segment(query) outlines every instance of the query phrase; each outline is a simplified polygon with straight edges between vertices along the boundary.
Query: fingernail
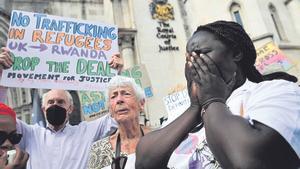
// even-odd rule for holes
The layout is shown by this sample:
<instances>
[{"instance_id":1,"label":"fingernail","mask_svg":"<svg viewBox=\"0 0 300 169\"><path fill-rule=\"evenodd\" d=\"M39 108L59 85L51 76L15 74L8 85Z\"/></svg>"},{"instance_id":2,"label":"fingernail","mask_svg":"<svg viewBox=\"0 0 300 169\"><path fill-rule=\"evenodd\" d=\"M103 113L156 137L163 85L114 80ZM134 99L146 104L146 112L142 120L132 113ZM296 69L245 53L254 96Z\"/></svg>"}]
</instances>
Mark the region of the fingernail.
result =
<instances>
[{"instance_id":1,"label":"fingernail","mask_svg":"<svg viewBox=\"0 0 300 169\"><path fill-rule=\"evenodd\" d=\"M192 55L190 58L191 62L194 62L194 57Z\"/></svg>"}]
</instances>

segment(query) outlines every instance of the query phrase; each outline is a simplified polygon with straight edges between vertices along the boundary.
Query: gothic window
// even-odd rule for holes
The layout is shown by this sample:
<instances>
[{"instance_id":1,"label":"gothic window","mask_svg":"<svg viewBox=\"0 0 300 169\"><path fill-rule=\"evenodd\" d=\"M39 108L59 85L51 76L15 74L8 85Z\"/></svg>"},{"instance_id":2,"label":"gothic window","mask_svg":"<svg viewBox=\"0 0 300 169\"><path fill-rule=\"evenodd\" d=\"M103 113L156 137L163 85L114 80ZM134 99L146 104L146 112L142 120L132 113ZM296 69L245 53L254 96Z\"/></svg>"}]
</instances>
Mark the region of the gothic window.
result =
<instances>
[{"instance_id":1,"label":"gothic window","mask_svg":"<svg viewBox=\"0 0 300 169\"><path fill-rule=\"evenodd\" d=\"M276 30L276 32L278 36L281 41L287 41L287 38L284 31L283 26L280 19L277 11L274 5L272 4L269 5L269 10L271 17L273 23Z\"/></svg>"},{"instance_id":2,"label":"gothic window","mask_svg":"<svg viewBox=\"0 0 300 169\"><path fill-rule=\"evenodd\" d=\"M243 23L241 13L241 8L239 4L235 2L231 4L230 9L231 14L234 21L238 23L242 26L243 26Z\"/></svg>"}]
</instances>

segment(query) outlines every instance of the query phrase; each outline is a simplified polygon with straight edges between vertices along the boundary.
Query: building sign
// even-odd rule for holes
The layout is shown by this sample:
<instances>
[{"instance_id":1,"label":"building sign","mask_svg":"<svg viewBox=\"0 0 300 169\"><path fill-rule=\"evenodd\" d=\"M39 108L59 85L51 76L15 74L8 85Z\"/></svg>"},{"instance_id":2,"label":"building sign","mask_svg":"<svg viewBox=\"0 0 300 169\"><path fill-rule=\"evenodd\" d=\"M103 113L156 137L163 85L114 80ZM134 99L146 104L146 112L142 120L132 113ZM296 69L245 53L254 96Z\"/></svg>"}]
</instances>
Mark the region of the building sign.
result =
<instances>
[{"instance_id":1,"label":"building sign","mask_svg":"<svg viewBox=\"0 0 300 169\"><path fill-rule=\"evenodd\" d=\"M179 50L179 46L173 46L171 42L176 39L176 35L174 33L173 27L171 27L169 23L160 21L158 21L159 26L157 28L157 32L156 37L164 42L161 44L159 44L159 52L166 51L177 51Z\"/></svg>"},{"instance_id":2,"label":"building sign","mask_svg":"<svg viewBox=\"0 0 300 169\"><path fill-rule=\"evenodd\" d=\"M174 12L173 8L170 3L169 4L167 0L153 0L149 5L152 18L153 19L157 20L158 25L156 28L156 37L162 42L158 45L159 51L159 52L170 51L179 51L179 46L175 46L171 43L176 39L176 35L173 28L169 22L167 21L172 20L174 20Z\"/></svg>"},{"instance_id":3,"label":"building sign","mask_svg":"<svg viewBox=\"0 0 300 169\"><path fill-rule=\"evenodd\" d=\"M290 70L294 65L273 42L270 42L264 45L260 48L256 50L257 56L256 62L255 65L258 70L261 74L267 74L278 71L282 71L286 72Z\"/></svg>"},{"instance_id":4,"label":"building sign","mask_svg":"<svg viewBox=\"0 0 300 169\"><path fill-rule=\"evenodd\" d=\"M118 52L118 30L116 26L100 23L61 17L38 13L34 13L21 11L13 10L11 14L10 29L9 27L7 46L14 55L13 57L14 63L11 68L3 71L2 76L1 85L12 87L43 88L51 89L55 88L73 90L88 90L103 91L110 80L112 76L116 75L116 70L111 69L108 63L112 54Z\"/></svg>"}]
</instances>

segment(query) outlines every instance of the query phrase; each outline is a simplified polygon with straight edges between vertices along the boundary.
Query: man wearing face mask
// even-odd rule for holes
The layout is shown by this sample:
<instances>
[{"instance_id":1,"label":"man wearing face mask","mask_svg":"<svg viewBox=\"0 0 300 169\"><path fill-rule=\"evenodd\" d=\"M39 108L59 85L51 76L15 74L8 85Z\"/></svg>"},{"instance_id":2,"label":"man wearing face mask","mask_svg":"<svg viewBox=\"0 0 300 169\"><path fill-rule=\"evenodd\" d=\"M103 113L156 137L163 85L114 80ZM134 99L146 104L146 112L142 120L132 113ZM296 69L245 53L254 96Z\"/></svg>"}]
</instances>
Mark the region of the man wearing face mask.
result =
<instances>
[{"instance_id":1,"label":"man wearing face mask","mask_svg":"<svg viewBox=\"0 0 300 169\"><path fill-rule=\"evenodd\" d=\"M18 132L22 133L23 137L20 143L20 147L29 153L30 157L27 164L27 169L82 169L86 168L88 154L90 147L93 142L102 138L115 130L116 124L114 120L109 116L107 115L99 119L89 122L82 122L78 125L72 127L69 123L69 117L73 110L73 100L69 92L62 90L51 90L44 94L42 102L42 109L47 120L47 127L45 128L35 125L28 125L21 121L17 121Z\"/></svg>"}]
</instances>

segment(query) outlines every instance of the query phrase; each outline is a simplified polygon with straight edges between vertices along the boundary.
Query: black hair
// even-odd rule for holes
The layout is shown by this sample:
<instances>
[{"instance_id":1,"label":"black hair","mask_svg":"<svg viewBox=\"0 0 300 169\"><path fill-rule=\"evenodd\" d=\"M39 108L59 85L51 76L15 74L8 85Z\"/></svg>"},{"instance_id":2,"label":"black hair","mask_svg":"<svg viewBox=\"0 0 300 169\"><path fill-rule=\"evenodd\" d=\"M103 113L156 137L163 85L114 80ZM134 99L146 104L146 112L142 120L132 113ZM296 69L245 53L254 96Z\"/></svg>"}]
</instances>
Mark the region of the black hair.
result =
<instances>
[{"instance_id":1,"label":"black hair","mask_svg":"<svg viewBox=\"0 0 300 169\"><path fill-rule=\"evenodd\" d=\"M269 74L263 75L264 80L267 80L280 79L286 80L292 82L297 82L298 80L298 78L285 72L274 72Z\"/></svg>"},{"instance_id":2,"label":"black hair","mask_svg":"<svg viewBox=\"0 0 300 169\"><path fill-rule=\"evenodd\" d=\"M238 63L240 66L243 72L249 80L255 82L259 82L263 81L263 77L259 72L254 66L256 58L256 51L252 41L248 34L245 31L242 26L235 22L227 21L217 21L215 22L200 26L197 29L194 33L195 34L200 31L207 31L212 33L226 45L234 51L239 52L241 52L243 56L242 58Z\"/></svg>"}]
</instances>

